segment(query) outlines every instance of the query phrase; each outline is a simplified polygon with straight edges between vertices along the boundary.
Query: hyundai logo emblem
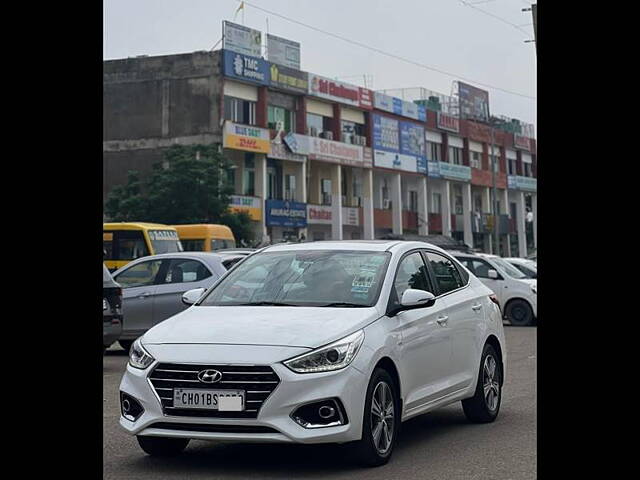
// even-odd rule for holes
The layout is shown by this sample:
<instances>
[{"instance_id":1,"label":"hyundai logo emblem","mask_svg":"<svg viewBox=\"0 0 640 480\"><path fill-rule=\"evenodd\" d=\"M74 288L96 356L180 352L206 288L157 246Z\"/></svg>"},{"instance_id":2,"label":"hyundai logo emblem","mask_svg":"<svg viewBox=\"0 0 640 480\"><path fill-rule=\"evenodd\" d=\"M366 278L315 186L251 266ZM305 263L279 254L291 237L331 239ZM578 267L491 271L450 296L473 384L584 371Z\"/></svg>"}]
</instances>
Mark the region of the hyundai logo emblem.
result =
<instances>
[{"instance_id":1,"label":"hyundai logo emblem","mask_svg":"<svg viewBox=\"0 0 640 480\"><path fill-rule=\"evenodd\" d=\"M215 383L221 380L222 376L222 372L212 369L206 369L208 370L203 370L199 372L197 376L200 382L207 383Z\"/></svg>"}]
</instances>

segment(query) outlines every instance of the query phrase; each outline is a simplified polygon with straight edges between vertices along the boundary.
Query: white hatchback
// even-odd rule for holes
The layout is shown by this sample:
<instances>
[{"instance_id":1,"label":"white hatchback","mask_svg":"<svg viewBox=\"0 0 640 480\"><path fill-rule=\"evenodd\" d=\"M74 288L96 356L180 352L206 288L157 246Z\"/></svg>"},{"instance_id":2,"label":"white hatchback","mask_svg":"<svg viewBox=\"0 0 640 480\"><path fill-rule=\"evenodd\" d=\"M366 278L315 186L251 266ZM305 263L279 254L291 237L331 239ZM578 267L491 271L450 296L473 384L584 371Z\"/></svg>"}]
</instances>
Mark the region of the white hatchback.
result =
<instances>
[{"instance_id":1,"label":"white hatchback","mask_svg":"<svg viewBox=\"0 0 640 480\"><path fill-rule=\"evenodd\" d=\"M537 317L537 280L529 278L522 272L502 258L495 255L485 254L478 254L454 253L453 255L471 272L495 293L505 316L512 325L522 326L534 324Z\"/></svg>"},{"instance_id":2,"label":"white hatchback","mask_svg":"<svg viewBox=\"0 0 640 480\"><path fill-rule=\"evenodd\" d=\"M349 443L365 465L380 465L389 461L402 421L460 400L470 422L493 422L499 413L506 362L505 338L497 299L488 288L440 248L421 242L387 241L348 241L274 245L243 260L205 293L201 288L185 293L184 300L193 306L150 329L134 343L120 389L121 409L120 426L136 437L142 449L150 455L167 455L180 453L192 439L256 442L323 443Z\"/></svg>"}]
</instances>

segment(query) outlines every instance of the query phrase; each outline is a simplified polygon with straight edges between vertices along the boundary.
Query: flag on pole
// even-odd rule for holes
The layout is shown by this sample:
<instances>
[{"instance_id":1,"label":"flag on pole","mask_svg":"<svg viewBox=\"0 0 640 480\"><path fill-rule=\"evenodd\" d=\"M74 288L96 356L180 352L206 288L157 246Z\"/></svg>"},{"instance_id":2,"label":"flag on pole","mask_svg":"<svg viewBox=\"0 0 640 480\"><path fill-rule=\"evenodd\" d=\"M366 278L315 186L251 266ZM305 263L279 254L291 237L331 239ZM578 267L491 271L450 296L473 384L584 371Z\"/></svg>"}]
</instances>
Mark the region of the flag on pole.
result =
<instances>
[{"instance_id":1,"label":"flag on pole","mask_svg":"<svg viewBox=\"0 0 640 480\"><path fill-rule=\"evenodd\" d=\"M241 1L240 5L239 6L234 15L234 22L235 20L237 15L240 10L243 10L244 13L244 1Z\"/></svg>"}]
</instances>

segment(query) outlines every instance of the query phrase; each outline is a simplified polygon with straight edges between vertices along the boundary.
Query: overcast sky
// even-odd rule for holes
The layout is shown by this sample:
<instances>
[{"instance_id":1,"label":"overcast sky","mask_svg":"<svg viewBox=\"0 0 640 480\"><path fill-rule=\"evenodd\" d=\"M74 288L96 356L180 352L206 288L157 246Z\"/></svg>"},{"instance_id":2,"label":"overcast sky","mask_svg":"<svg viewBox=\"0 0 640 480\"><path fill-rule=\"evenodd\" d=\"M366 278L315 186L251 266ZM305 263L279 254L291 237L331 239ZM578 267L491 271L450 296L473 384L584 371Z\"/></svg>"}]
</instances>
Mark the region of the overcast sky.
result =
<instances>
[{"instance_id":1,"label":"overcast sky","mask_svg":"<svg viewBox=\"0 0 640 480\"><path fill-rule=\"evenodd\" d=\"M363 75L368 75L369 87L375 90L419 86L450 96L453 80L464 78L536 98L536 60L534 43L523 43L533 37L531 12L521 12L532 3L525 0L465 0L466 6L459 0L250 0L250 3L306 24L455 75L451 76L415 66L345 42L245 5L244 25L266 32L268 17L269 33L301 42L301 69L363 86ZM234 0L104 0L104 59L113 59L141 55L162 55L211 49L222 36L222 20L233 20L240 1ZM489 91L491 112L517 118L529 123L536 124L536 100L467 82ZM242 24L242 13L238 13L235 21Z\"/></svg>"}]
</instances>

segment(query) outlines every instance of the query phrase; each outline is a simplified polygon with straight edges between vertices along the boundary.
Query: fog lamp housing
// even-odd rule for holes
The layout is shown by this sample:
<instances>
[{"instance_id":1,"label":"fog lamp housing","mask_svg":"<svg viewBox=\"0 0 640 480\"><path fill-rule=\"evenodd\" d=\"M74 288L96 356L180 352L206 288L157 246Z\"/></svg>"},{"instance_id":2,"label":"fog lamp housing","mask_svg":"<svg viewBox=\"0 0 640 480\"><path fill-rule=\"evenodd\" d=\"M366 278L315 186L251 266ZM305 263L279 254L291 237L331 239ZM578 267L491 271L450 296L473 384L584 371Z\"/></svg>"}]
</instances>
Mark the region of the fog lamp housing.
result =
<instances>
[{"instance_id":1,"label":"fog lamp housing","mask_svg":"<svg viewBox=\"0 0 640 480\"><path fill-rule=\"evenodd\" d=\"M291 418L297 423L304 428L310 429L331 427L344 425L348 424L348 419L343 406L339 399L335 398L317 401L300 406L291 414Z\"/></svg>"},{"instance_id":2,"label":"fog lamp housing","mask_svg":"<svg viewBox=\"0 0 640 480\"><path fill-rule=\"evenodd\" d=\"M144 413L144 409L138 400L131 396L123 392L120 392L120 399L121 413L123 417L130 421L134 422Z\"/></svg>"}]
</instances>

